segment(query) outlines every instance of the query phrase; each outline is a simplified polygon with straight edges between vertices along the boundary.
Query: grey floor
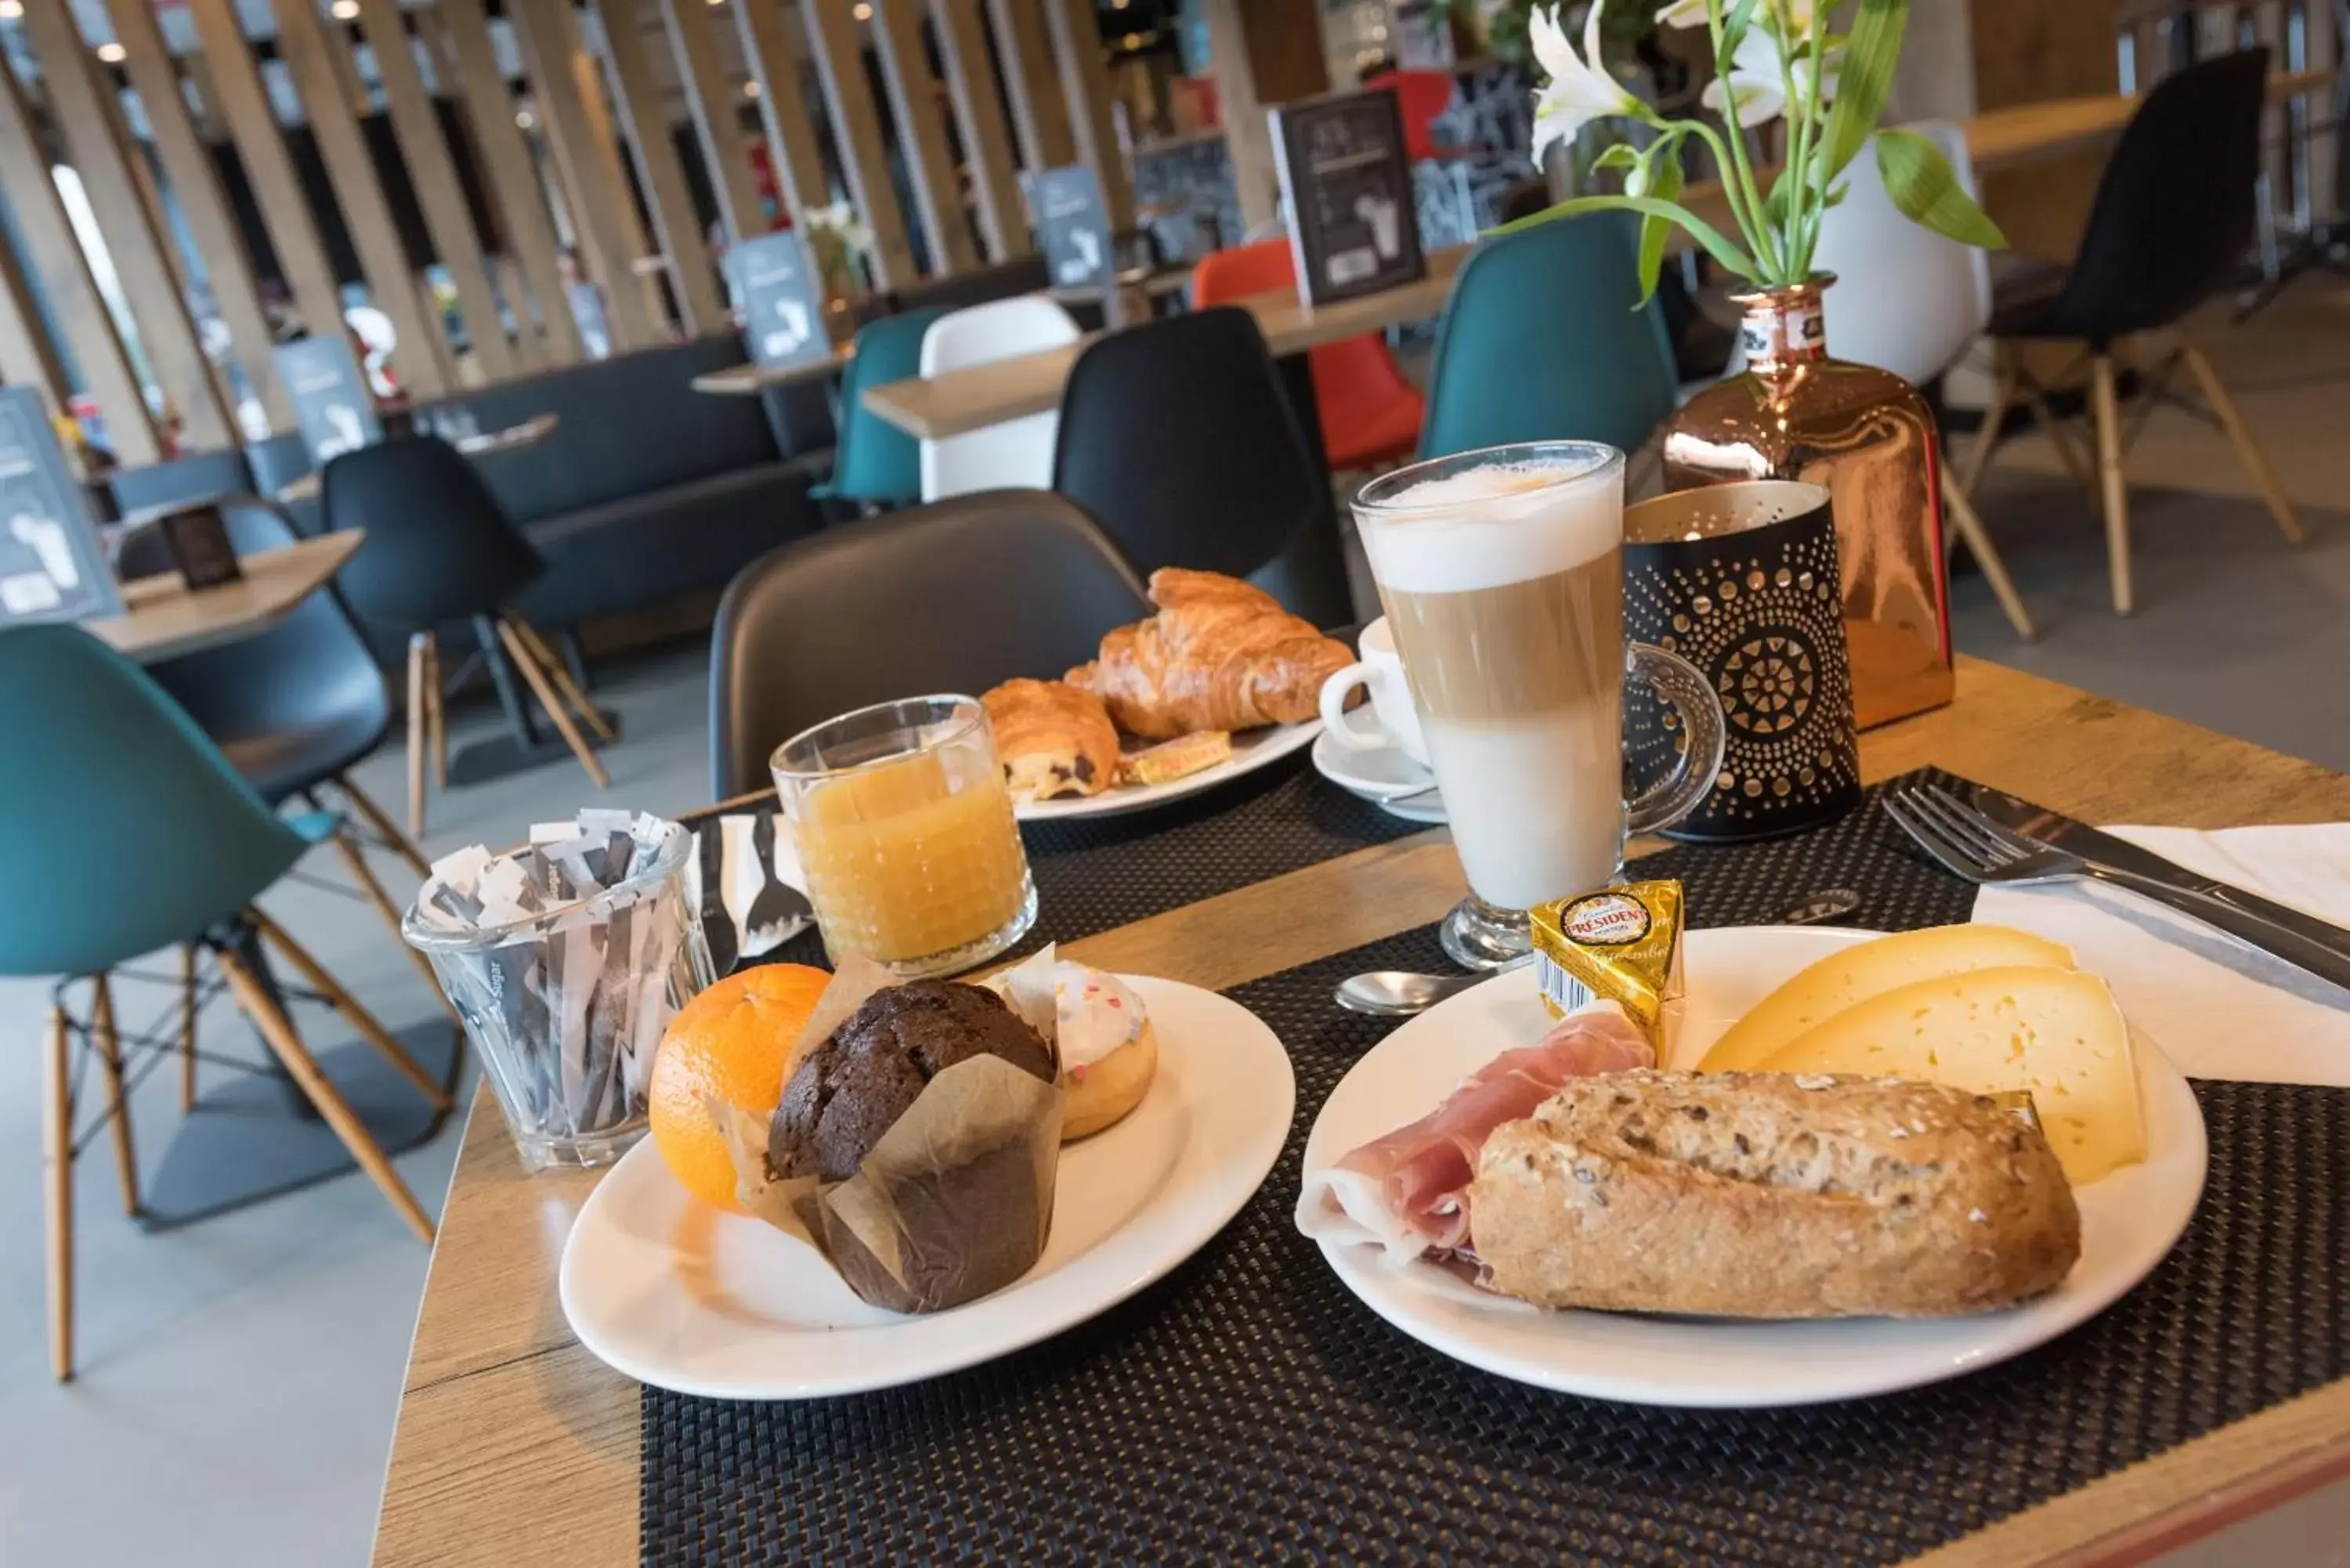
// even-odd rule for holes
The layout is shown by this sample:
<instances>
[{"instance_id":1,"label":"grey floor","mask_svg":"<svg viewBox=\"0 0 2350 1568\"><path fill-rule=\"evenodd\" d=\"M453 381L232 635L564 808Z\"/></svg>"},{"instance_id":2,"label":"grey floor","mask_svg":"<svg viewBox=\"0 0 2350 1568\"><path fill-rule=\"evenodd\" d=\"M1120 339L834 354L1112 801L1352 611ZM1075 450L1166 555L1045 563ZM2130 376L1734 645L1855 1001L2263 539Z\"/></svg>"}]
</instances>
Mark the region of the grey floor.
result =
<instances>
[{"instance_id":1,"label":"grey floor","mask_svg":"<svg viewBox=\"0 0 2350 1568\"><path fill-rule=\"evenodd\" d=\"M47 987L0 981L0 1038L16 1043L0 1079L0 1561L32 1564L348 1565L365 1562L426 1254L367 1184L347 1177L244 1213L153 1237L126 1220L103 1146L78 1167L80 1378L61 1388L47 1374L43 1318L36 1049ZM1995 465L1982 507L2043 629L2039 643L2018 644L1978 580L1955 590L1961 649L2350 769L2350 291L2304 285L2247 331L2214 330L2213 348L2315 536L2305 551L2285 548L2215 431L2178 412L2157 414L2130 460L2138 497L2141 614L2120 621L2105 604L2101 534L2041 441L2022 438ZM610 753L610 803L673 813L707 798L705 664L695 649L614 669L603 693L625 722L625 742ZM362 906L292 885L266 901L380 1017L396 1027L432 1017L433 1004L384 929ZM564 763L436 802L429 849L504 840L595 796L582 774ZM2350 1492L2336 1488L2232 1536L2181 1552L2176 1563L2344 1561ZM179 1116L172 1077L159 1074L134 1096L142 1164L151 1168ZM457 1145L450 1132L399 1163L427 1208L438 1210ZM250 1039L224 1006L208 1018L207 1048L251 1054ZM402 765L395 747L362 770L380 799L400 799ZM314 1045L346 1040L338 1024L308 1021ZM124 1010L141 1018L164 1005L158 991ZM324 856L312 870L338 881L340 869ZM488 720L461 715L459 740Z\"/></svg>"}]
</instances>

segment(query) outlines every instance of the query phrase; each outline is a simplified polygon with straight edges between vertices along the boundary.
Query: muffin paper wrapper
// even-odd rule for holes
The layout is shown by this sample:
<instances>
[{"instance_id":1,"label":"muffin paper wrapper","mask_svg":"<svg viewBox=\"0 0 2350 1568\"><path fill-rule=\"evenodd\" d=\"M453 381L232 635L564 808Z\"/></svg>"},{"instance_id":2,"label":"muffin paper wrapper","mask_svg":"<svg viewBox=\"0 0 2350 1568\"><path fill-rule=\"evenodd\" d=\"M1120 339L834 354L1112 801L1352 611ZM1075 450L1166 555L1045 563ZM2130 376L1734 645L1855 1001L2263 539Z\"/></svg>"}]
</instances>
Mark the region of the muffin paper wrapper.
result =
<instances>
[{"instance_id":1,"label":"muffin paper wrapper","mask_svg":"<svg viewBox=\"0 0 2350 1568\"><path fill-rule=\"evenodd\" d=\"M772 1178L766 1162L768 1123L714 1099L706 1103L733 1157L738 1199L750 1212L816 1247L865 1302L899 1312L931 1312L958 1305L1011 1284L1035 1264L1049 1234L1065 1098L1056 1082L1044 1081L997 1057L978 1055L937 1074L846 1181ZM898 982L883 967L853 956L842 961L786 1059L783 1080L871 995ZM1014 1012L1037 1029L1058 1064L1049 948L1001 978Z\"/></svg>"}]
</instances>

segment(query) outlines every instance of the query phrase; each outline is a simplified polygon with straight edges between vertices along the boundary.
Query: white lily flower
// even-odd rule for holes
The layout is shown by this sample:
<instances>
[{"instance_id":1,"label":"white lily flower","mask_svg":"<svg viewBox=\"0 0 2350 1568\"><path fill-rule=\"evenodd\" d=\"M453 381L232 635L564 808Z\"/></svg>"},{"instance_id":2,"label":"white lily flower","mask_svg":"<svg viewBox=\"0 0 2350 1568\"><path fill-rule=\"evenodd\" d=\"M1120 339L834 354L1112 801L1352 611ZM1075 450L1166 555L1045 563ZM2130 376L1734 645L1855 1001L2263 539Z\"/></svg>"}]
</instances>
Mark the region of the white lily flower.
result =
<instances>
[{"instance_id":1,"label":"white lily flower","mask_svg":"<svg viewBox=\"0 0 2350 1568\"><path fill-rule=\"evenodd\" d=\"M1531 13L1528 23L1530 47L1548 79L1536 97L1534 119L1533 155L1538 165L1550 143L1571 140L1584 125L1595 119L1636 112L1638 101L1606 72L1601 57L1601 16L1605 0L1594 0L1585 18L1583 55L1578 57L1558 20L1558 8Z\"/></svg>"},{"instance_id":2,"label":"white lily flower","mask_svg":"<svg viewBox=\"0 0 2350 1568\"><path fill-rule=\"evenodd\" d=\"M1778 118L1784 110L1787 76L1792 74L1798 93L1808 92L1815 63L1807 58L1794 61L1791 73L1783 71L1783 52L1778 39L1758 26L1744 36L1734 52L1728 75L1708 83L1700 99L1706 108L1721 113L1727 99L1727 88L1735 88L1739 125L1749 129ZM1834 99L1840 62L1831 55L1820 90L1822 103Z\"/></svg>"},{"instance_id":3,"label":"white lily flower","mask_svg":"<svg viewBox=\"0 0 2350 1568\"><path fill-rule=\"evenodd\" d=\"M1679 28L1703 26L1709 23L1707 0L1672 0L1656 14L1657 25ZM1808 32L1815 6L1814 0L1775 0L1769 8L1772 14L1784 18L1784 26L1794 33ZM1721 0L1725 14L1731 7L1731 0Z\"/></svg>"}]
</instances>

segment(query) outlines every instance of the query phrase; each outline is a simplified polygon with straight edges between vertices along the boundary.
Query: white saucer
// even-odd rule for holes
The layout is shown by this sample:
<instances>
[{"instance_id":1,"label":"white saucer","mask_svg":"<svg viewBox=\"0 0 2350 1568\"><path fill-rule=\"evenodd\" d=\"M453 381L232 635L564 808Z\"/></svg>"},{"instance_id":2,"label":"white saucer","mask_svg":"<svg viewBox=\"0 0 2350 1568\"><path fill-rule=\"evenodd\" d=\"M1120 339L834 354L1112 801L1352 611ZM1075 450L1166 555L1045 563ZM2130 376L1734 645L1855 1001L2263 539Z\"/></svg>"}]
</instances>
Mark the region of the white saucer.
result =
<instances>
[{"instance_id":1,"label":"white saucer","mask_svg":"<svg viewBox=\"0 0 2350 1568\"><path fill-rule=\"evenodd\" d=\"M1406 820L1441 825L1448 820L1440 796L1406 803L1397 798L1433 788L1433 773L1399 748L1388 744L1369 750L1357 750L1343 746L1326 733L1316 739L1310 755L1314 767L1327 780Z\"/></svg>"},{"instance_id":2,"label":"white saucer","mask_svg":"<svg viewBox=\"0 0 2350 1568\"><path fill-rule=\"evenodd\" d=\"M692 1199L670 1174L650 1138L636 1145L594 1190L573 1226L558 1270L558 1297L569 1325L591 1352L626 1376L681 1393L719 1398L792 1399L883 1388L941 1375L1012 1352L1088 1319L1168 1273L1218 1231L1258 1188L1278 1157L1292 1123L1295 1085L1286 1053L1270 1028L1239 1004L1212 992L1160 978L1126 977L1146 1002L1160 1049L1158 1073L1140 1104L1117 1125L1062 1149L1048 1244L1034 1270L1011 1286L959 1308L926 1315L901 1315L863 1303L810 1244L754 1220L717 1210Z\"/></svg>"},{"instance_id":3,"label":"white saucer","mask_svg":"<svg viewBox=\"0 0 2350 1568\"><path fill-rule=\"evenodd\" d=\"M2015 1308L1971 1317L1911 1321L1869 1318L1803 1322L1764 1322L1542 1309L1478 1290L1431 1262L1387 1267L1374 1247L1323 1241L1321 1253L1344 1283L1390 1324L1437 1350L1499 1376L1567 1393L1667 1407L1761 1407L1860 1397L1939 1381L2002 1361L2051 1340L2102 1311L2157 1267L2188 1224L2204 1186L2207 1148L2200 1110L2184 1077L2143 1035L2137 1047L2148 1141L2147 1158L2077 1189L2083 1252L2071 1275L2054 1292ZM1402 1025L1358 1061L1322 1106L1302 1159L1304 1172L1322 1169L1362 1144L1425 1114L1464 1077L1504 1050L1539 1041L1548 1026L1532 970L1519 970L1475 986ZM1693 1064L1735 1019L1795 971L1843 946L1878 933L1823 928L1762 927L1692 931L1686 940L1687 1004L1669 1066Z\"/></svg>"}]
</instances>

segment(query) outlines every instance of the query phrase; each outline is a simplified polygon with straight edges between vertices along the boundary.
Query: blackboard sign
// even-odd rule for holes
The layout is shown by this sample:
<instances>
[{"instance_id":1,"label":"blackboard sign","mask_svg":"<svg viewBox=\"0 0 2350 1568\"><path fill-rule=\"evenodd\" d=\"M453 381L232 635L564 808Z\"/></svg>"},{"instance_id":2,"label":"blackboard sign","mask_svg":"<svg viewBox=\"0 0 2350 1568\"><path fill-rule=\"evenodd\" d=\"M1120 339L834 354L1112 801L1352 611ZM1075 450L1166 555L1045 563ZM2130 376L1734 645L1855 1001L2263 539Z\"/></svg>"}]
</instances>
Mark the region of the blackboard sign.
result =
<instances>
[{"instance_id":1,"label":"blackboard sign","mask_svg":"<svg viewBox=\"0 0 2350 1568\"><path fill-rule=\"evenodd\" d=\"M1418 234L1409 164L1398 98L1390 91L1378 90L1304 100L1270 110L1273 136L1300 296L1309 306L1361 296L1418 280L1426 273Z\"/></svg>"},{"instance_id":2,"label":"blackboard sign","mask_svg":"<svg viewBox=\"0 0 2350 1568\"><path fill-rule=\"evenodd\" d=\"M299 432L314 466L322 469L332 457L380 441L385 434L363 372L345 338L332 336L314 336L279 346L275 352L276 369L296 414Z\"/></svg>"},{"instance_id":3,"label":"blackboard sign","mask_svg":"<svg viewBox=\"0 0 2350 1568\"><path fill-rule=\"evenodd\" d=\"M786 230L735 243L727 254L745 316L747 348L754 362L761 366L788 366L830 356L833 348L825 326L822 289L800 234Z\"/></svg>"},{"instance_id":4,"label":"blackboard sign","mask_svg":"<svg viewBox=\"0 0 2350 1568\"><path fill-rule=\"evenodd\" d=\"M1089 167L1078 165L1041 171L1029 177L1030 199L1035 214L1037 234L1054 286L1066 288L1099 287L1110 284L1116 269L1112 231L1099 185Z\"/></svg>"},{"instance_id":5,"label":"blackboard sign","mask_svg":"<svg viewBox=\"0 0 2350 1568\"><path fill-rule=\"evenodd\" d=\"M77 620L121 613L121 603L82 493L69 471L38 392L29 387L0 388L0 624Z\"/></svg>"}]
</instances>

